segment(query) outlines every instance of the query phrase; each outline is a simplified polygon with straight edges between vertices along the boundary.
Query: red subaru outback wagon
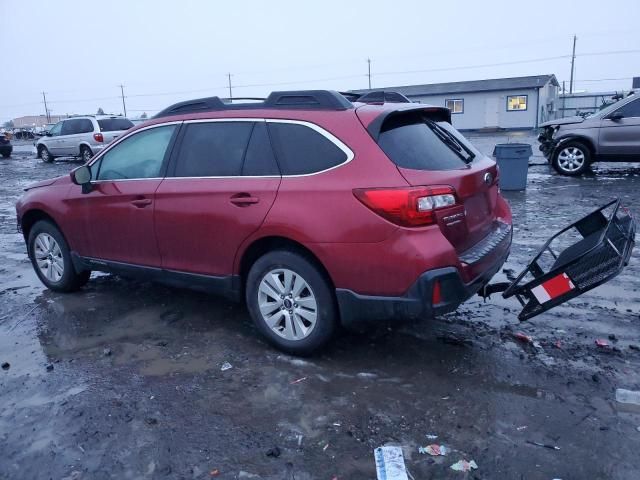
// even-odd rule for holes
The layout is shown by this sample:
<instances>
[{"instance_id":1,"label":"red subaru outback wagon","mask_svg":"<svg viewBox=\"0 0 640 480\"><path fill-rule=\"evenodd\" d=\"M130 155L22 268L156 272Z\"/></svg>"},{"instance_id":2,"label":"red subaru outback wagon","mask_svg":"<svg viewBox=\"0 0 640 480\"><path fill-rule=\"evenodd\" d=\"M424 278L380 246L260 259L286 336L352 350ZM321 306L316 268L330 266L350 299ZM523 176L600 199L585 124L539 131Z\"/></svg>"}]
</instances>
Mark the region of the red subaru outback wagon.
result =
<instances>
[{"instance_id":1,"label":"red subaru outback wagon","mask_svg":"<svg viewBox=\"0 0 640 480\"><path fill-rule=\"evenodd\" d=\"M511 213L498 188L498 172L494 161L482 154L451 126L449 109L420 104L352 102L336 91L275 92L262 102L234 103L214 97L184 102L170 106L148 122L128 132L70 175L31 185L16 205L17 215L35 271L47 288L64 292L76 291L88 281L92 270L105 271L214 292L236 300L244 299L257 328L278 348L296 354L309 354L326 343L339 325L370 320L428 317L452 311L490 280L507 258L511 242Z\"/></svg>"}]
</instances>

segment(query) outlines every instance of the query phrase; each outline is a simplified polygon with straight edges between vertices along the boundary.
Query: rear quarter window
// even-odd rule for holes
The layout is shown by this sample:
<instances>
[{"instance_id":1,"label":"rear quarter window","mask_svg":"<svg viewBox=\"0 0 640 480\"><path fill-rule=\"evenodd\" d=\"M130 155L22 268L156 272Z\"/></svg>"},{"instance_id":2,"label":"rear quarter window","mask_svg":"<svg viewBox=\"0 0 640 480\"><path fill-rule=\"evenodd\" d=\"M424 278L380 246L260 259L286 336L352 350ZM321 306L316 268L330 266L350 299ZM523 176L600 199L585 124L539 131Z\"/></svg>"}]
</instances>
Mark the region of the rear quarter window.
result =
<instances>
[{"instance_id":1,"label":"rear quarter window","mask_svg":"<svg viewBox=\"0 0 640 480\"><path fill-rule=\"evenodd\" d=\"M268 126L274 146L282 175L300 175L320 172L339 165L347 161L348 157L346 152L321 133L306 125L289 123L269 122Z\"/></svg>"},{"instance_id":2,"label":"rear quarter window","mask_svg":"<svg viewBox=\"0 0 640 480\"><path fill-rule=\"evenodd\" d=\"M127 130L135 125L129 120L124 118L111 118L109 119L103 119L97 120L101 132L106 132Z\"/></svg>"},{"instance_id":3,"label":"rear quarter window","mask_svg":"<svg viewBox=\"0 0 640 480\"><path fill-rule=\"evenodd\" d=\"M465 161L440 139L426 123L422 115L417 113L400 115L389 118L383 125L378 141L380 147L391 161L401 168L432 171L460 169L467 165ZM447 127L448 132L454 127ZM461 136L457 131L457 135Z\"/></svg>"}]
</instances>

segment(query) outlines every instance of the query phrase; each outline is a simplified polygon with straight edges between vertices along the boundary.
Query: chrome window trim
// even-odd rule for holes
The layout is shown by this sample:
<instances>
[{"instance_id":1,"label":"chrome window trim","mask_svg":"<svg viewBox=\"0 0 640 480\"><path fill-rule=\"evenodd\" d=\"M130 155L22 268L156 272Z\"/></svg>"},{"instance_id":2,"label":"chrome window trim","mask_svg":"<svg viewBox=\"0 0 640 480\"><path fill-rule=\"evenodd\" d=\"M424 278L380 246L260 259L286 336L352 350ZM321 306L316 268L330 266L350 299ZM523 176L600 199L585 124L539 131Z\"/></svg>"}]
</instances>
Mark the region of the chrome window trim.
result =
<instances>
[{"instance_id":1,"label":"chrome window trim","mask_svg":"<svg viewBox=\"0 0 640 480\"><path fill-rule=\"evenodd\" d=\"M258 118L240 117L232 118L193 119L189 120L168 122L144 127L119 138L117 142L113 143L106 147L86 165L91 166L112 148L130 136L149 129L163 126L179 124L231 122L254 122L281 123L302 125L312 129L326 138L343 152L346 156L346 160L339 164L320 171L303 174L287 175L241 176L207 176L185 177L172 177L168 176L162 177L104 180L97 180L90 182L93 184L108 182L119 182L153 180L173 180L220 179L251 179L300 178L309 177L327 172L343 166L352 161L355 156L354 153L347 145L334 135L317 124L303 120L282 119L257 117Z\"/></svg>"}]
</instances>

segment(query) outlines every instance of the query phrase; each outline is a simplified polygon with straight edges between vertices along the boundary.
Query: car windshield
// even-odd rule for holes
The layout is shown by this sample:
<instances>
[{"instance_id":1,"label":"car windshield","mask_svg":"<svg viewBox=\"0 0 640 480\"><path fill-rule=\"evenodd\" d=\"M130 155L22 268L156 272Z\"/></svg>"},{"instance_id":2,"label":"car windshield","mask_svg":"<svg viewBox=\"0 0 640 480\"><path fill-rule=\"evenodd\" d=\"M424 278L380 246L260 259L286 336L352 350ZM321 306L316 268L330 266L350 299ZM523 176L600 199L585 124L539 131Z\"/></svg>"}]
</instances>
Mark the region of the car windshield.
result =
<instances>
[{"instance_id":1,"label":"car windshield","mask_svg":"<svg viewBox=\"0 0 640 480\"><path fill-rule=\"evenodd\" d=\"M127 130L135 125L129 119L123 118L109 118L107 119L101 119L97 120L101 132L106 132Z\"/></svg>"}]
</instances>

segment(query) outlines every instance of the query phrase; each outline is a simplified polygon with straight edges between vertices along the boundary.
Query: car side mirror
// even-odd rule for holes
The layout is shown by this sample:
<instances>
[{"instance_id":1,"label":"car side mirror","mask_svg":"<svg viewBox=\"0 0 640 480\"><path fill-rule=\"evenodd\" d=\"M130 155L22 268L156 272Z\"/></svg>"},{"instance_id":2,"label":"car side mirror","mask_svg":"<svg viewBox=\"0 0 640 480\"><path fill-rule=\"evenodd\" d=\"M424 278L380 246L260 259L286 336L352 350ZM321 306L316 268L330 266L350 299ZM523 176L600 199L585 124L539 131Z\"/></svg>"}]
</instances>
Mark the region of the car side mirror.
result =
<instances>
[{"instance_id":1,"label":"car side mirror","mask_svg":"<svg viewBox=\"0 0 640 480\"><path fill-rule=\"evenodd\" d=\"M82 193L89 193L91 190L91 171L89 167L84 165L75 169L70 172L70 177L73 183L82 187Z\"/></svg>"},{"instance_id":2,"label":"car side mirror","mask_svg":"<svg viewBox=\"0 0 640 480\"><path fill-rule=\"evenodd\" d=\"M613 121L618 121L624 118L624 114L622 112L616 111L618 112L614 112L608 116L608 120L609 119Z\"/></svg>"}]
</instances>

